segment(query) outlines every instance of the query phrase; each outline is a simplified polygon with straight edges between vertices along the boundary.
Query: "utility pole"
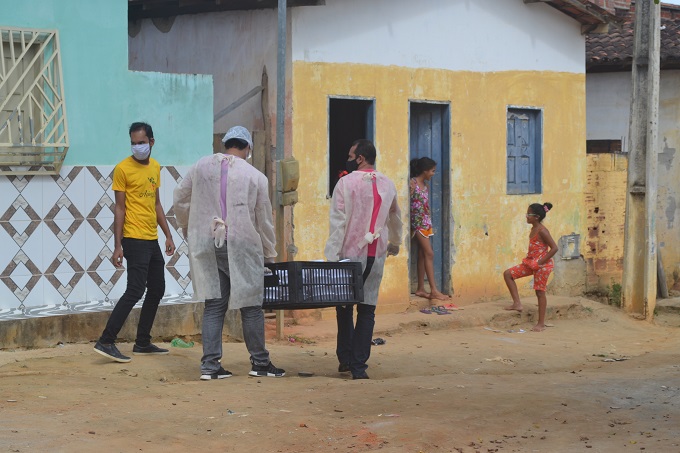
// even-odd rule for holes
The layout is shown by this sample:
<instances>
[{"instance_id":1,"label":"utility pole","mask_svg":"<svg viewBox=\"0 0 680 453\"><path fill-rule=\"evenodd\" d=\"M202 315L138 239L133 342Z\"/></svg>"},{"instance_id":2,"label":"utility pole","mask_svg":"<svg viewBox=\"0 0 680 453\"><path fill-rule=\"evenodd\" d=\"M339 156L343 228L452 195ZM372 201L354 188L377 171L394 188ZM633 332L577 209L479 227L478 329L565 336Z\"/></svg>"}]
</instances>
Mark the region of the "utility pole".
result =
<instances>
[{"instance_id":1,"label":"utility pole","mask_svg":"<svg viewBox=\"0 0 680 453\"><path fill-rule=\"evenodd\" d=\"M624 309L648 320L653 320L657 291L657 254L656 231L658 117L659 103L660 51L660 5L654 0L636 0L635 5L635 20L632 71L632 93L629 141L629 151L624 242L623 296L622 303Z\"/></svg>"},{"instance_id":2,"label":"utility pole","mask_svg":"<svg viewBox=\"0 0 680 453\"><path fill-rule=\"evenodd\" d=\"M278 0L277 29L277 101L276 132L276 160L277 164L276 169L277 187L282 176L280 172L281 168L280 163L285 158L285 117L286 95L286 61L287 39L287 0ZM277 243L278 261L285 260L285 227L284 218L285 212L280 192L274 189L275 217L275 227ZM276 326L277 338L283 339L284 315L283 310L276 310Z\"/></svg>"}]
</instances>

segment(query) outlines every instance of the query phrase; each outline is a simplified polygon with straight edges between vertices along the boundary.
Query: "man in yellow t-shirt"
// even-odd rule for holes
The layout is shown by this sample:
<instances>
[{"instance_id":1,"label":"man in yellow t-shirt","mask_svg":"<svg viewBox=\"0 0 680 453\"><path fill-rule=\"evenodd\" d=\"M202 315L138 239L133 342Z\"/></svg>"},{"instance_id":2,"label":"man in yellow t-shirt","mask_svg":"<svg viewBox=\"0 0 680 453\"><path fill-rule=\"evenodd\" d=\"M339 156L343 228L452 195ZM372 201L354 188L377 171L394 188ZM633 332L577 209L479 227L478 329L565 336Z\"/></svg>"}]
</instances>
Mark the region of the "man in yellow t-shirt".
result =
<instances>
[{"instance_id":1,"label":"man in yellow t-shirt","mask_svg":"<svg viewBox=\"0 0 680 453\"><path fill-rule=\"evenodd\" d=\"M115 344L116 338L132 309L146 292L141 311L133 353L137 355L149 355L168 354L169 350L160 348L151 343L150 333L160 301L165 291L164 271L165 263L158 241L157 226L161 228L165 236L165 252L169 257L175 253L175 247L159 197L160 177L160 166L155 159L149 158L154 144L153 130L149 124L136 122L131 125L129 131L131 142L132 154L117 165L114 170L112 187L115 193L114 230L115 245L112 261L116 268L122 268L123 257L127 262L127 289L113 309L103 333L94 348L95 352L118 362L130 362L130 358L120 353Z\"/></svg>"}]
</instances>

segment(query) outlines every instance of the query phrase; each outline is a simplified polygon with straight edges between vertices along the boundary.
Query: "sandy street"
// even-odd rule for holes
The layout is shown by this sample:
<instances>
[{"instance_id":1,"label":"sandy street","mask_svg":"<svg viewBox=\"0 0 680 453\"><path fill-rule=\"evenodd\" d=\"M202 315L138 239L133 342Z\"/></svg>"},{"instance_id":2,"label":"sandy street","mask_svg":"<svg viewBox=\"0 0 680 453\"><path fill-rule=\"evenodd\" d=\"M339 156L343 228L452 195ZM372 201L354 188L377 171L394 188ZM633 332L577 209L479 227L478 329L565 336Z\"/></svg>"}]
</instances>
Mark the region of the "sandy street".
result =
<instances>
[{"instance_id":1,"label":"sandy street","mask_svg":"<svg viewBox=\"0 0 680 453\"><path fill-rule=\"evenodd\" d=\"M542 333L520 332L533 326L529 319L501 311L504 302L479 303L445 316L412 313L378 316L376 332L387 343L373 348L368 371L371 381L354 381L338 373L333 340L334 322L320 321L312 326L290 326L285 331L298 341L269 341L274 364L287 370L286 378L248 378L248 357L244 344L225 343L224 367L235 373L232 378L205 382L199 380L200 343L190 349L171 348L170 356L137 357L127 364L110 363L92 351L92 344L70 344L50 349L0 352L0 451L19 452L177 452L202 451L254 452L624 452L680 452L680 329L676 326L658 326L635 320L607 306L577 298L562 298L562 308L551 312L549 322L554 325ZM132 344L120 344L122 353L130 353ZM526 307L535 310L535 300L526 300ZM315 373L312 377L298 377L300 371Z\"/></svg>"}]
</instances>

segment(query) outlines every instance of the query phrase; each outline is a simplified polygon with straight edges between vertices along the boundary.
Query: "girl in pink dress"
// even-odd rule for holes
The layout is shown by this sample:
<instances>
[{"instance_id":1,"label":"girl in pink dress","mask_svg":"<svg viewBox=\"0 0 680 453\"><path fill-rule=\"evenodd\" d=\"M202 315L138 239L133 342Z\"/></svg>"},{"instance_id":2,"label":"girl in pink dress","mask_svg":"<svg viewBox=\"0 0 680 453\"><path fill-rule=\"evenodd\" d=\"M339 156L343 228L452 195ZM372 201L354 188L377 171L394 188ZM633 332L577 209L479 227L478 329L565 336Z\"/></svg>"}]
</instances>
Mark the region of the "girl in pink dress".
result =
<instances>
[{"instance_id":1,"label":"girl in pink dress","mask_svg":"<svg viewBox=\"0 0 680 453\"><path fill-rule=\"evenodd\" d=\"M505 309L521 312L523 309L515 280L530 275L534 276L534 288L538 301L538 322L532 331L543 331L545 327L545 317L547 305L546 288L548 278L553 269L554 265L552 258L558 251L558 247L547 229L541 222L553 205L549 203L540 204L534 203L529 206L526 215L526 222L532 226L529 237L529 245L527 257L523 259L521 263L503 272L504 279L513 300L513 304Z\"/></svg>"},{"instance_id":2,"label":"girl in pink dress","mask_svg":"<svg viewBox=\"0 0 680 453\"><path fill-rule=\"evenodd\" d=\"M418 247L417 271L418 285L415 295L433 300L447 300L451 297L442 293L437 289L434 276L434 254L430 239L433 234L429 203L429 194L426 182L434 176L436 169L436 162L428 157L424 157L411 160L410 165L411 178L410 183L410 192L411 202L410 206L411 230L412 237L415 237ZM430 293L425 292L424 280L426 274L430 288Z\"/></svg>"}]
</instances>

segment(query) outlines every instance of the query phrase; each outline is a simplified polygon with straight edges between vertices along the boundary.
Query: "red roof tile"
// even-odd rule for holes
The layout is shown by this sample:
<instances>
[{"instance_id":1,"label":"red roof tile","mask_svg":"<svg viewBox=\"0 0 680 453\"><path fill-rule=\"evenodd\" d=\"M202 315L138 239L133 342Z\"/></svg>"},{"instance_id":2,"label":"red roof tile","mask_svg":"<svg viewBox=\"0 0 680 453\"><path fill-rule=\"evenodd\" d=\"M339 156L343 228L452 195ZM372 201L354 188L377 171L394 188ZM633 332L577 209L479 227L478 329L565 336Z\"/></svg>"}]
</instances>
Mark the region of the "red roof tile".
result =
<instances>
[{"instance_id":1,"label":"red roof tile","mask_svg":"<svg viewBox=\"0 0 680 453\"><path fill-rule=\"evenodd\" d=\"M633 8L629 11L622 11L625 21L620 29L611 29L608 34L589 34L586 39L586 68L588 72L628 71L632 65L634 20L635 13ZM661 43L660 56L662 69L680 69L680 6L670 5L662 5L661 20Z\"/></svg>"}]
</instances>

